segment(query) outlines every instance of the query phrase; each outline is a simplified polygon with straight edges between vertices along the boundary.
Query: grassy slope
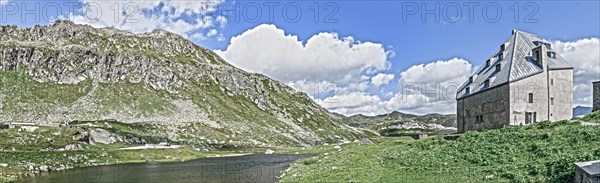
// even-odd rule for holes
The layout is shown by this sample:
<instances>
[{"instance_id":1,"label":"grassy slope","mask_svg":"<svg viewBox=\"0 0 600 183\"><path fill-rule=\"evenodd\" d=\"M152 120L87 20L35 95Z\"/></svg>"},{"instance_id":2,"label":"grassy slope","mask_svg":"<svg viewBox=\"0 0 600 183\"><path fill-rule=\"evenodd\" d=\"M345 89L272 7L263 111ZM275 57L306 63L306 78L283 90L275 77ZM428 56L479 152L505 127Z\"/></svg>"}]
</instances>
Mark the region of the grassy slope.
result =
<instances>
[{"instance_id":1,"label":"grassy slope","mask_svg":"<svg viewBox=\"0 0 600 183\"><path fill-rule=\"evenodd\" d=\"M585 116L586 117L581 118L582 121L596 123L600 123L600 111L596 111L592 113Z\"/></svg>"},{"instance_id":2,"label":"grassy slope","mask_svg":"<svg viewBox=\"0 0 600 183\"><path fill-rule=\"evenodd\" d=\"M355 143L343 145L341 149L331 149L321 156L299 161L293 165L283 178L281 182L360 182L478 182L483 181L485 176L493 175L490 181L499 182L569 182L573 175L574 171L573 163L600 159L600 126L582 126L577 123L569 123L565 121L551 123L545 122L529 126L519 127L509 127L501 129L461 134L457 140L445 140L440 137L431 137L427 139L415 141L399 138L389 138L375 139L376 145L359 145Z\"/></svg>"},{"instance_id":3,"label":"grassy slope","mask_svg":"<svg viewBox=\"0 0 600 183\"><path fill-rule=\"evenodd\" d=\"M156 115L168 115L176 109L171 100L176 99L190 99L204 111L208 112L209 118L221 123L236 123L249 129L237 134L226 127L222 129L216 129L197 123L191 123L185 128L194 129L194 135L201 136L221 142L230 142L244 146L248 146L248 142L254 139L273 145L286 146L297 146L298 143L281 134L288 132L289 126L285 126L276 116L281 112L290 114L295 123L309 131L315 132L320 136L325 138L326 142L334 142L338 140L333 137L337 135L353 140L357 134L351 134L343 129L338 129L330 118L324 113L316 113L308 118L304 108L313 104L309 99L293 94L282 94L268 87L272 102L281 105L282 111L265 111L257 107L254 103L244 96L230 96L223 92L217 84L211 81L204 81L207 83L192 83L191 89L182 92L180 96L172 96L163 91L158 91L145 88L142 84L134 84L126 82L109 84L99 84L97 89L84 102L94 103L94 107L75 110L63 110L63 113L73 114L73 119L88 120L95 120L102 119L102 116L118 111L130 110L132 117L146 117ZM44 119L46 115L54 113L57 108L69 109L74 107L74 102L91 92L93 87L89 80L76 85L64 85L45 83L39 83L29 78L23 70L14 72L0 72L1 86L0 90L5 95L2 109L2 113L13 114L19 117ZM192 136L181 138L188 143L194 143L202 140ZM167 135L159 131L153 134L163 137ZM266 86L270 86L270 82L266 80L262 82ZM273 133L274 128L281 133ZM305 121L296 121L303 118Z\"/></svg>"}]
</instances>

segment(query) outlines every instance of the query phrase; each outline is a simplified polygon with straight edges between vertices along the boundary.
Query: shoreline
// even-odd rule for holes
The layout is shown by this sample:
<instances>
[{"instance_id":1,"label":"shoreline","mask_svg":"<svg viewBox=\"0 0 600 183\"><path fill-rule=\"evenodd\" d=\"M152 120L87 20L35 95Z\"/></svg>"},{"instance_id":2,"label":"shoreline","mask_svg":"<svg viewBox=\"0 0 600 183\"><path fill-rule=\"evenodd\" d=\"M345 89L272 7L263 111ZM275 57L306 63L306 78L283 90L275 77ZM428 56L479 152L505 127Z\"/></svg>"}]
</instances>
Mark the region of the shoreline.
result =
<instances>
[{"instance_id":1,"label":"shoreline","mask_svg":"<svg viewBox=\"0 0 600 183\"><path fill-rule=\"evenodd\" d=\"M41 171L34 173L29 172L21 170L12 169L12 173L0 175L0 183L8 183L17 182L21 179L28 177L33 177L41 175L39 174L47 173L64 171L81 168L117 165L126 164L149 163L155 162L156 163L175 163L184 162L207 158L212 158L233 157L257 154L259 154L258 152L238 153L231 152L225 151L198 151L194 150L187 146L180 145L178 148L159 148L137 149L116 149L110 150L114 152L138 151L145 152L152 151L177 150L184 149L193 150L190 152L196 152L197 154L192 155L192 158L184 156L179 157L177 156L169 157L169 156L158 159L147 160L141 159L117 160L106 163L102 163L87 165L67 167L63 169L45 172ZM1 167L7 170L8 170L8 167ZM86 152L84 151L78 151L80 152ZM72 152L78 152L76 151L72 151Z\"/></svg>"},{"instance_id":2,"label":"shoreline","mask_svg":"<svg viewBox=\"0 0 600 183\"><path fill-rule=\"evenodd\" d=\"M64 171L80 168L117 165L126 164L149 163L153 162L158 163L177 163L190 161L208 158L216 158L237 157L251 155L257 155L264 154L264 152L260 151L235 152L231 151L199 151L195 150L190 147L182 145L174 145L177 147L163 148L142 148L138 149L140 146L135 147L139 147L135 149L123 149L123 148L108 150L114 152L144 152L176 150L187 150L194 153L192 158L188 155L189 156L184 155L179 157L178 156L168 157L170 156L163 157L159 159L153 159L149 160L145 159L137 159L121 160L113 161L106 163L100 163L96 164L79 166L67 167L63 169L52 171L44 172L40 171L35 173L31 173L23 171L16 171L14 172L23 173L19 175L15 174L11 174L14 176L10 176L4 175L0 176L0 183L8 183L17 182L28 177L32 177L39 176L40 174ZM279 153L275 153L272 155L298 155L297 153L293 153L284 150Z\"/></svg>"}]
</instances>

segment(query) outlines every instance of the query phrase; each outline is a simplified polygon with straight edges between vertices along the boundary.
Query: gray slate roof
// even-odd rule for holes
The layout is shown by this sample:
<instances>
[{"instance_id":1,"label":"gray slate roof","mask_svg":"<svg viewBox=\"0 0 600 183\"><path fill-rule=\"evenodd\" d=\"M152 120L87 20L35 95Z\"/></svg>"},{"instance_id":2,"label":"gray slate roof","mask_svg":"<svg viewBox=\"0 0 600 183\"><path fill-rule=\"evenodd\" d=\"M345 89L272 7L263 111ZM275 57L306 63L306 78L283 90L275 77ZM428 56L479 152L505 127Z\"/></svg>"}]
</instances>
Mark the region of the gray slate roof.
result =
<instances>
[{"instance_id":1,"label":"gray slate roof","mask_svg":"<svg viewBox=\"0 0 600 183\"><path fill-rule=\"evenodd\" d=\"M600 160L597 160L595 161L584 162L576 163L574 164L579 167L587 173L592 177L600 176Z\"/></svg>"},{"instance_id":2,"label":"gray slate roof","mask_svg":"<svg viewBox=\"0 0 600 183\"><path fill-rule=\"evenodd\" d=\"M473 82L466 81L457 89L457 99L489 89L506 83L524 78L544 71L543 70L542 66L531 58L531 50L536 47L537 47L536 42L540 42L547 43L547 42L532 34L517 30L513 30L513 33L509 39L503 43L505 46L504 52L500 48L489 58L490 66L482 65L472 76ZM544 53L543 55L548 64L548 69L572 69L573 67L562 57L558 54L556 54L555 58L550 58ZM485 87L485 81L489 79L489 86ZM466 89L468 86L470 90L470 94L466 94ZM500 64L500 70L496 72L496 66ZM546 48L550 51L553 51L552 48ZM503 54L503 58L499 59L501 54Z\"/></svg>"}]
</instances>

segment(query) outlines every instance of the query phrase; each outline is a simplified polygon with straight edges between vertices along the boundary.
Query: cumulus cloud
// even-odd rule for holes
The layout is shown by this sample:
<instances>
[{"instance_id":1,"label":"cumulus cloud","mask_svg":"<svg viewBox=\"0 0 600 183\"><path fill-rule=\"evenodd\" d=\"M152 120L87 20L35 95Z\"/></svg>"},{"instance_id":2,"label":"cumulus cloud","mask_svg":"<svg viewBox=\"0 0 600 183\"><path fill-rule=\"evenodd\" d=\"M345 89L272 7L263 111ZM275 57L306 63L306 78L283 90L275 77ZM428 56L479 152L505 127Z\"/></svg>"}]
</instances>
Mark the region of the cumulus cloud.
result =
<instances>
[{"instance_id":1,"label":"cumulus cloud","mask_svg":"<svg viewBox=\"0 0 600 183\"><path fill-rule=\"evenodd\" d=\"M425 64L415 65L402 72L400 76L398 90L392 93L384 94L389 99L383 99L377 95L368 93L363 91L357 91L350 93L333 96L320 100L316 100L319 104L331 111L347 115L361 114L372 115L387 113L394 111L401 111L419 114L434 113L454 113L456 109L455 93L458 86L464 82L471 72L472 66L467 60L457 58L446 60L441 60ZM437 73L443 76L430 76L425 73ZM326 104L325 101L331 101Z\"/></svg>"},{"instance_id":2,"label":"cumulus cloud","mask_svg":"<svg viewBox=\"0 0 600 183\"><path fill-rule=\"evenodd\" d=\"M286 82L304 80L315 82L324 81L329 81L340 85L344 85L361 79L364 74L375 73L389 68L388 54L383 45L370 42L360 42L351 37L340 38L336 33L321 33L311 36L304 45L296 35L285 34L284 30L278 28L274 25L263 24L232 38L229 45L225 51L215 51L226 60L236 66L250 72L262 73L277 80Z\"/></svg>"},{"instance_id":3,"label":"cumulus cloud","mask_svg":"<svg viewBox=\"0 0 600 183\"><path fill-rule=\"evenodd\" d=\"M449 60L438 60L438 61L425 64L421 64L412 66L400 74L401 80L404 82L431 83L440 83L459 82L463 82L468 76L471 72L472 67L470 63L463 59L458 58L454 58Z\"/></svg>"},{"instance_id":4,"label":"cumulus cloud","mask_svg":"<svg viewBox=\"0 0 600 183\"><path fill-rule=\"evenodd\" d=\"M204 39L216 36L217 30L211 28L219 26L223 27L227 22L226 18L222 16L213 15L218 9L219 5L223 3L223 0L189 1L156 0L138 1L116 1L94 0L80 0L84 5L80 11L69 14L67 17L62 18L71 20L79 24L88 24L97 27L113 27L137 33L149 32L155 29L164 29L178 34L187 38Z\"/></svg>"},{"instance_id":5,"label":"cumulus cloud","mask_svg":"<svg viewBox=\"0 0 600 183\"><path fill-rule=\"evenodd\" d=\"M570 63L573 65L574 69L574 105L591 106L592 104L592 82L600 80L600 40L597 38L588 38L569 42L555 41L553 43L553 48Z\"/></svg>"},{"instance_id":6,"label":"cumulus cloud","mask_svg":"<svg viewBox=\"0 0 600 183\"><path fill-rule=\"evenodd\" d=\"M454 101L457 88L468 78L472 70L472 65L466 60L459 58L453 58L448 60L440 60L425 64L415 65L400 73L400 80L401 88L407 92L417 92L428 97L432 101L438 101L442 100L449 101Z\"/></svg>"},{"instance_id":7,"label":"cumulus cloud","mask_svg":"<svg viewBox=\"0 0 600 183\"><path fill-rule=\"evenodd\" d=\"M392 74L388 74L380 73L371 78L371 82L375 87L379 87L379 86L388 84L391 80L393 80L395 76Z\"/></svg>"},{"instance_id":8,"label":"cumulus cloud","mask_svg":"<svg viewBox=\"0 0 600 183\"><path fill-rule=\"evenodd\" d=\"M394 55L388 47L375 43L358 41L351 37L340 37L335 33L317 33L304 42L294 35L286 34L285 31L273 25L263 24L232 38L226 50L215 50L218 54L234 65L250 72L261 73L288 84L297 90L306 93L317 103L330 111L348 115L360 114L374 115L398 111L420 114L431 113L455 113L456 103L455 97L457 88L464 82L473 71L473 65L461 58L454 58L411 66L396 77L389 70L391 63L387 60ZM600 45L597 37L569 42L554 41L554 49L574 65L575 89L575 103L591 105L591 81L600 79ZM398 85L395 91L388 92L369 90L388 84L397 77Z\"/></svg>"},{"instance_id":9,"label":"cumulus cloud","mask_svg":"<svg viewBox=\"0 0 600 183\"><path fill-rule=\"evenodd\" d=\"M226 50L215 50L219 55L232 64L247 71L264 74L270 77L288 84L297 90L306 93L316 102L330 111L348 115L359 114L373 115L397 111L401 111L417 113L453 113L455 109L455 95L457 86L466 79L471 72L472 66L465 60L457 58L413 66L399 74L399 86L397 91L379 95L376 91L368 89L388 84L396 77L388 72L391 64L388 59L394 54L379 43L365 42L358 41L351 37L340 37L335 33L317 33L304 42L295 35L286 34L284 30L268 24L262 24L232 38Z\"/></svg>"}]
</instances>

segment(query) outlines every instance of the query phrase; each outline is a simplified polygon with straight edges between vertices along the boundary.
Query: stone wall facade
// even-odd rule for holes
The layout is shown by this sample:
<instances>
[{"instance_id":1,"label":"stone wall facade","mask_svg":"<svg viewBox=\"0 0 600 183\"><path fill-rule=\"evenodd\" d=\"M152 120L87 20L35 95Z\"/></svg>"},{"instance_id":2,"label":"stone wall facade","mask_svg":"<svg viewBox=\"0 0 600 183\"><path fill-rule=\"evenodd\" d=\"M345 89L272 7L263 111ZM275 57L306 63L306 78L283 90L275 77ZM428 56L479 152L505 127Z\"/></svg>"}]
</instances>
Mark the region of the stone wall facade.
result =
<instances>
[{"instance_id":1,"label":"stone wall facade","mask_svg":"<svg viewBox=\"0 0 600 183\"><path fill-rule=\"evenodd\" d=\"M457 129L458 133L472 130L476 130L497 128L501 128L508 124L509 120L507 117L509 113L509 84L505 84L482 91L457 100Z\"/></svg>"},{"instance_id":2,"label":"stone wall facade","mask_svg":"<svg viewBox=\"0 0 600 183\"><path fill-rule=\"evenodd\" d=\"M573 73L571 69L563 69L561 70L546 70L537 74L532 75L525 78L495 87L487 89L481 92L475 93L457 100L457 129L459 133L472 130L490 129L503 127L507 125L525 125L546 120L555 121L568 119L572 119L573 88L572 83ZM533 98L532 102L529 101L530 93Z\"/></svg>"},{"instance_id":3,"label":"stone wall facade","mask_svg":"<svg viewBox=\"0 0 600 183\"><path fill-rule=\"evenodd\" d=\"M593 83L593 107L592 111L596 111L600 110L600 81L597 81Z\"/></svg>"}]
</instances>

